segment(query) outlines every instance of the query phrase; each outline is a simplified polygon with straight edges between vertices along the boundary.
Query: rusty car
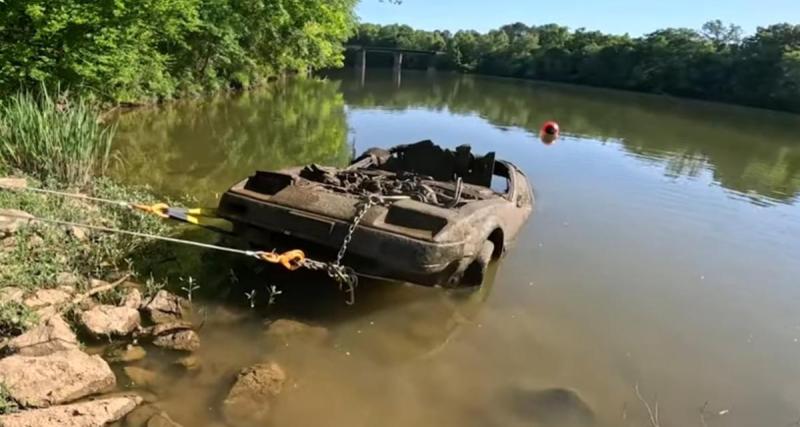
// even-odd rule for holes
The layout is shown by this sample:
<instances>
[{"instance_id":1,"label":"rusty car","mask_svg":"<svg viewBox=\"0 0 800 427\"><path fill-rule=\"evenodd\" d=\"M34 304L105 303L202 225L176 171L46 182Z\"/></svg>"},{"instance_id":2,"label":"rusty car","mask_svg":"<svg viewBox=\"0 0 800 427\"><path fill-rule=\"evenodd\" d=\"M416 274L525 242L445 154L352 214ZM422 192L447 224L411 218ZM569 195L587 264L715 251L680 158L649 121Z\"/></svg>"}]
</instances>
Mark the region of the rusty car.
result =
<instances>
[{"instance_id":1,"label":"rusty car","mask_svg":"<svg viewBox=\"0 0 800 427\"><path fill-rule=\"evenodd\" d=\"M217 214L234 224L235 236L260 249L300 247L332 262L349 266L360 276L407 282L421 285L451 287L476 287L484 283L488 265L505 253L532 212L534 201L533 191L524 173L510 162L496 159L493 152L480 156L473 155L469 145L459 146L452 150L439 147L430 140L386 149L372 148L343 168L321 166L314 164L275 171L258 171L235 185L222 195Z\"/></svg>"}]
</instances>

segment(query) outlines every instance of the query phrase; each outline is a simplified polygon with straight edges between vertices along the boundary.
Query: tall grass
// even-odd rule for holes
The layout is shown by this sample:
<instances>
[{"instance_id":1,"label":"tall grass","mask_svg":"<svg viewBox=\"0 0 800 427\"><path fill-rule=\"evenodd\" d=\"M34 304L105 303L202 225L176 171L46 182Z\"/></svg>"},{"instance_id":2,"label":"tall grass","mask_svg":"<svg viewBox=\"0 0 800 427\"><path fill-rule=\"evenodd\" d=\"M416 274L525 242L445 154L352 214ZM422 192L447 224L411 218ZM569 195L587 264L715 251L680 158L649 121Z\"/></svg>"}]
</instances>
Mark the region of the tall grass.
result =
<instances>
[{"instance_id":1,"label":"tall grass","mask_svg":"<svg viewBox=\"0 0 800 427\"><path fill-rule=\"evenodd\" d=\"M23 173L55 186L85 188L89 186L93 177L104 174L109 164L111 146L115 131L115 126L106 126L98 121L98 111L82 99L69 99L63 93L53 97L43 88L39 93L21 92L10 97L0 104L0 168Z\"/></svg>"}]
</instances>

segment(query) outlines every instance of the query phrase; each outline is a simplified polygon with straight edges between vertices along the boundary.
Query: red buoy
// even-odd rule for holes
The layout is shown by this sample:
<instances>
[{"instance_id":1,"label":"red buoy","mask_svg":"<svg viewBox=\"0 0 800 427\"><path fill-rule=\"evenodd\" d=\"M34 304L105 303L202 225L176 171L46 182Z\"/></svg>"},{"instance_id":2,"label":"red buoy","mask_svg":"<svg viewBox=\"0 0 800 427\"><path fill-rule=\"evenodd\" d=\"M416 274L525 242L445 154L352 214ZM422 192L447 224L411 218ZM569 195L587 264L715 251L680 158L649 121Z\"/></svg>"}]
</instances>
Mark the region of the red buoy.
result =
<instances>
[{"instance_id":1,"label":"red buoy","mask_svg":"<svg viewBox=\"0 0 800 427\"><path fill-rule=\"evenodd\" d=\"M547 145L553 144L560 136L560 127L558 123L554 121L546 121L542 126L540 130L540 137L543 143Z\"/></svg>"}]
</instances>

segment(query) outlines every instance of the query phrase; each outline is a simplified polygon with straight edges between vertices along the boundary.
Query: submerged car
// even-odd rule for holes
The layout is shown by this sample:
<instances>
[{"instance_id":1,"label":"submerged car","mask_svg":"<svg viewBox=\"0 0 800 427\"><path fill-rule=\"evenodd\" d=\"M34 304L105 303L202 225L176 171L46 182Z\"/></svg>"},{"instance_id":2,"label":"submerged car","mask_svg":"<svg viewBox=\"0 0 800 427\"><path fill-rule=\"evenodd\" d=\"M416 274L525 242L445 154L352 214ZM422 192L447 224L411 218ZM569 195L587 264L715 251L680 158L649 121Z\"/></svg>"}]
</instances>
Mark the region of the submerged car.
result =
<instances>
[{"instance_id":1,"label":"submerged car","mask_svg":"<svg viewBox=\"0 0 800 427\"><path fill-rule=\"evenodd\" d=\"M532 190L525 175L511 163L495 159L495 152L475 157L467 144L451 150L441 148L429 140L387 149L371 148L345 168L322 167L314 164L277 171L260 171L230 188L221 199L217 214L234 224L234 234L256 247L264 250L299 248L319 259L337 260L350 267L360 276L408 282L430 286L480 286L484 281L488 265L507 250L531 213L534 201Z\"/></svg>"}]
</instances>

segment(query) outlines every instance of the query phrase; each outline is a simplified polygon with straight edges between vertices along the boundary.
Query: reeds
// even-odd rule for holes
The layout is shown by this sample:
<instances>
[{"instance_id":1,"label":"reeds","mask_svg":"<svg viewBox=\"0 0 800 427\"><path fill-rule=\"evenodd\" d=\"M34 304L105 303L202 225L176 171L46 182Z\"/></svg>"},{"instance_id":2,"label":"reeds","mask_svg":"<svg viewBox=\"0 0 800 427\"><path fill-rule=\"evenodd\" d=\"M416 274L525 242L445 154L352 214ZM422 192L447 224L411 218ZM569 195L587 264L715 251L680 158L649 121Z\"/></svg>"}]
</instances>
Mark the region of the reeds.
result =
<instances>
[{"instance_id":1,"label":"reeds","mask_svg":"<svg viewBox=\"0 0 800 427\"><path fill-rule=\"evenodd\" d=\"M81 99L69 99L66 94L60 93L54 98L44 88L37 93L20 92L0 102L0 168L10 172L20 172L56 187L88 188L93 177L104 174L109 164L111 146L115 131L115 126L106 126L98 121L98 112L87 102Z\"/></svg>"}]
</instances>

